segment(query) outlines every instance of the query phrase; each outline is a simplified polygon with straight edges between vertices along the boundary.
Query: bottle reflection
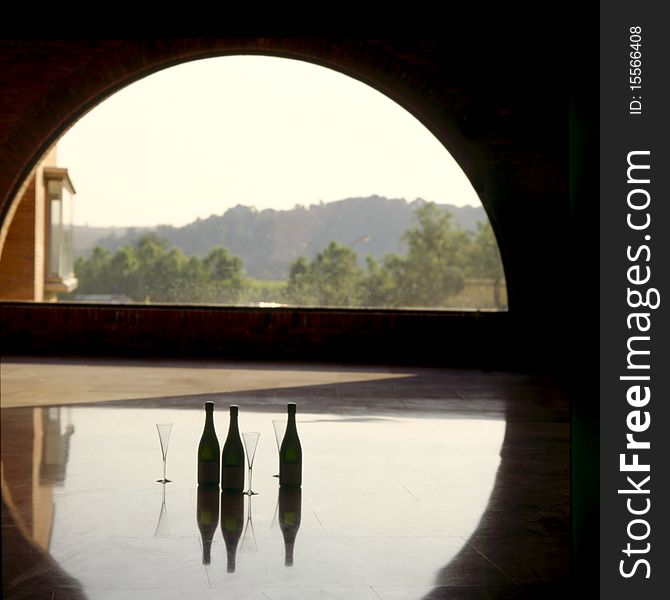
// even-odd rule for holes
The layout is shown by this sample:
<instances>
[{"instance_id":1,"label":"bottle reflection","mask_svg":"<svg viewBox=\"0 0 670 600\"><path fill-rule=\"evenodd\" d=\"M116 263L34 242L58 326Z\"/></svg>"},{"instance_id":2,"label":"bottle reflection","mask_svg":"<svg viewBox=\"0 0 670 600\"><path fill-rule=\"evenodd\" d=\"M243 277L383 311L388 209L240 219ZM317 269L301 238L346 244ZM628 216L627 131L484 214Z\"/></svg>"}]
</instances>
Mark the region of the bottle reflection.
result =
<instances>
[{"instance_id":1,"label":"bottle reflection","mask_svg":"<svg viewBox=\"0 0 670 600\"><path fill-rule=\"evenodd\" d=\"M241 536L244 525L244 495L236 493L229 493L221 492L221 528L226 547L227 555L227 572L232 574L235 570L235 563L237 546Z\"/></svg>"},{"instance_id":2,"label":"bottle reflection","mask_svg":"<svg viewBox=\"0 0 670 600\"><path fill-rule=\"evenodd\" d=\"M199 485L197 493L197 509L196 516L197 522L201 535L203 551L202 560L202 564L206 565L210 564L211 547L213 538L219 521L219 490L218 485Z\"/></svg>"},{"instance_id":3,"label":"bottle reflection","mask_svg":"<svg viewBox=\"0 0 670 600\"><path fill-rule=\"evenodd\" d=\"M285 553L285 566L292 566L293 562L295 541L301 522L301 489L280 488L278 502L278 516L280 528L284 539Z\"/></svg>"}]
</instances>

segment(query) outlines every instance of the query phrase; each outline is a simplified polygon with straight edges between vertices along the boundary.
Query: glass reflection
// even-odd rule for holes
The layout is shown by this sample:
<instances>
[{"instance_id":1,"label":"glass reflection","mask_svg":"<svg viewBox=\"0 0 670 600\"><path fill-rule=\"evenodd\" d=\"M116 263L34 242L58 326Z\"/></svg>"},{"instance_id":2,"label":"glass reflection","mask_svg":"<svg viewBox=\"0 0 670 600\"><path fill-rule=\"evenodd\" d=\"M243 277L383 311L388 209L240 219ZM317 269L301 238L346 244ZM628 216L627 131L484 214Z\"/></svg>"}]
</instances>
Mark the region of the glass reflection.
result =
<instances>
[{"instance_id":1,"label":"glass reflection","mask_svg":"<svg viewBox=\"0 0 670 600\"><path fill-rule=\"evenodd\" d=\"M154 538L171 537L170 529L167 511L166 506L166 493L165 484L162 487L162 500L161 507L158 520L154 534Z\"/></svg>"},{"instance_id":2,"label":"glass reflection","mask_svg":"<svg viewBox=\"0 0 670 600\"><path fill-rule=\"evenodd\" d=\"M248 494L247 516L240 549L245 552L257 552L258 548L256 540L256 537L253 525L252 514L252 509L251 505L252 501L252 496Z\"/></svg>"}]
</instances>

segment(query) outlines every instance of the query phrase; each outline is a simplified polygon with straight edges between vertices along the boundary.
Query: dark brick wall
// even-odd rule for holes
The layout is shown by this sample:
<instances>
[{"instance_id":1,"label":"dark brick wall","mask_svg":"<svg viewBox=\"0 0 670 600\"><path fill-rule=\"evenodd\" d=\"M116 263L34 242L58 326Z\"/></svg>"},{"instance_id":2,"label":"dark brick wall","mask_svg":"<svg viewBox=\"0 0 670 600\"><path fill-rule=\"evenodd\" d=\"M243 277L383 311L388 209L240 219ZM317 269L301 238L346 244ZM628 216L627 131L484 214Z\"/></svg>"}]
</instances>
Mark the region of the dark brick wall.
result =
<instances>
[{"instance_id":1,"label":"dark brick wall","mask_svg":"<svg viewBox=\"0 0 670 600\"><path fill-rule=\"evenodd\" d=\"M446 320L442 312L315 309L268 309L261 311L252 308L111 306L17 303L0 303L0 332L6 347L19 354L54 354L80 356L223 358L230 360L276 360L335 361L345 363L404 364L485 368L517 368L520 363L520 351L510 334L510 316L503 312L452 312Z\"/></svg>"},{"instance_id":2,"label":"dark brick wall","mask_svg":"<svg viewBox=\"0 0 670 600\"><path fill-rule=\"evenodd\" d=\"M483 29L450 27L449 34L355 36L331 35L303 37L280 36L69 41L0 41L0 207L3 216L16 190L41 154L76 118L119 88L157 70L192 59L231 53L263 53L303 59L337 69L369 83L407 108L441 140L460 163L482 199L497 234L506 270L510 310L509 321L514 323L515 345L532 362L544 361L546 368L562 368L555 361L564 355L566 323L570 317L569 290L570 266L565 254L571 243L567 164L568 108L567 66L559 51L560 27L524 33L522 45L510 43L510 28L493 23ZM397 321L386 319L386 338L401 340ZM460 327L457 319L445 314L434 331ZM327 343L329 335L314 335L309 344ZM427 333L426 344L444 345L444 341ZM285 343L302 343L300 335Z\"/></svg>"},{"instance_id":3,"label":"dark brick wall","mask_svg":"<svg viewBox=\"0 0 670 600\"><path fill-rule=\"evenodd\" d=\"M0 298L15 300L36 300L41 289L36 289L37 272L43 277L40 258L37 253L36 236L43 245L44 239L36 230L36 183L33 175L13 216L0 260Z\"/></svg>"}]
</instances>

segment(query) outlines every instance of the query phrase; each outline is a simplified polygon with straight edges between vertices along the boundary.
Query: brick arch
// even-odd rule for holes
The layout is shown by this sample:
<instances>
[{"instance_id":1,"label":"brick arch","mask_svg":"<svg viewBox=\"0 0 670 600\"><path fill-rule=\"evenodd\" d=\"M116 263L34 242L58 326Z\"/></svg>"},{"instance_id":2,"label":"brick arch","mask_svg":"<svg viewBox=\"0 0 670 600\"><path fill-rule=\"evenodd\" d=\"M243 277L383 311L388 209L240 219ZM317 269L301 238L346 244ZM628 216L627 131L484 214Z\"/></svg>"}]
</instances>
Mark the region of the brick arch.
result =
<instances>
[{"instance_id":1,"label":"brick arch","mask_svg":"<svg viewBox=\"0 0 670 600\"><path fill-rule=\"evenodd\" d=\"M318 359L474 366L482 366L481 348L490 368L514 368L559 374L569 384L574 426L572 433L578 457L572 474L573 556L578 580L592 581L587 564L598 547L597 506L598 491L591 476L598 467L598 385L593 369L598 350L598 80L597 37L584 34L597 28L599 12L569 3L560 10L546 9L529 28L527 16L505 5L492 18L490 6L477 6L468 20L450 10L448 20L421 13L420 32L410 21L394 32L356 38L293 39L132 41L124 40L77 42L0 40L0 223L6 220L12 199L36 159L74 119L121 86L153 71L186 60L237 51L275 53L316 62L353 75L387 93L426 124L446 145L473 181L497 233L503 256L510 298L510 313L472 317L452 314L338 314L317 310L254 313L248 310L186 311L46 306L0 304L0 320L5 350L17 353L131 355L150 356L162 348L198 350L205 356ZM282 342L294 352L276 352ZM568 170L568 143L572 156Z\"/></svg>"},{"instance_id":2,"label":"brick arch","mask_svg":"<svg viewBox=\"0 0 670 600\"><path fill-rule=\"evenodd\" d=\"M39 75L45 79L31 84L32 97L18 114L5 139L9 166L0 177L0 190L2 194L2 216L7 217L2 233L11 219L11 200L20 197L21 186L46 150L83 115L117 91L150 74L188 61L227 55L252 54L298 59L336 70L359 80L380 91L405 108L423 123L442 143L457 160L479 194L496 233L505 264L506 252L500 239L495 200L490 193L493 188L490 169L482 168L482 164L492 165L494 159L486 149L468 140L467 134L477 127L476 107L469 99L466 89L454 81L448 91L427 77L408 59L403 60L382 43L370 41L280 38L229 39L122 42L109 41L76 46L60 57L52 73L47 67ZM45 42L40 50L46 57L51 45ZM5 237L0 233L0 251Z\"/></svg>"},{"instance_id":3,"label":"brick arch","mask_svg":"<svg viewBox=\"0 0 670 600\"><path fill-rule=\"evenodd\" d=\"M519 72L518 47L509 44L507 29L494 27L486 30L463 29L461 34L408 36L358 37L332 35L316 38L278 36L199 39L70 41L0 41L0 216L6 224L12 200L40 156L75 120L115 91L153 72L191 60L233 54L264 54L304 60L340 71L374 87L411 112L444 144L470 179L482 201L498 239L505 269L510 309L506 316L460 316L443 314L426 324L431 339L420 355L431 362L437 356L428 345L442 345L443 336L454 336L451 350L441 349L439 362L480 363L482 348L503 365L519 355L523 363L551 368L569 349L571 282L570 259L577 252L573 236L576 206L568 197L568 65L560 50L561 29L523 33L532 53L524 53L523 72ZM418 360L407 340L419 335L418 321L425 317L415 315L404 342L398 334L399 317L388 315L371 326L368 353L373 351L399 359ZM330 313L322 318L333 322L332 333L316 334L316 339L339 339L324 356L347 356L349 329L336 324L337 318ZM30 351L38 342L57 347L36 331L26 343L21 329L16 329L15 346ZM5 305L3 322L18 328L25 315ZM34 307L42 316L79 313L74 308L52 309ZM120 351L128 346L114 336L98 343L101 350L117 343ZM260 314L253 317L260 329L275 317ZM97 324L102 308L88 315ZM260 346L249 343L249 353L255 356ZM157 324L150 334L160 335L165 329ZM296 357L311 353L296 346ZM306 317L295 316L291 322L302 323ZM60 322L53 321L54 337ZM238 323L231 312L230 323ZM72 322L83 323L79 315Z\"/></svg>"}]
</instances>

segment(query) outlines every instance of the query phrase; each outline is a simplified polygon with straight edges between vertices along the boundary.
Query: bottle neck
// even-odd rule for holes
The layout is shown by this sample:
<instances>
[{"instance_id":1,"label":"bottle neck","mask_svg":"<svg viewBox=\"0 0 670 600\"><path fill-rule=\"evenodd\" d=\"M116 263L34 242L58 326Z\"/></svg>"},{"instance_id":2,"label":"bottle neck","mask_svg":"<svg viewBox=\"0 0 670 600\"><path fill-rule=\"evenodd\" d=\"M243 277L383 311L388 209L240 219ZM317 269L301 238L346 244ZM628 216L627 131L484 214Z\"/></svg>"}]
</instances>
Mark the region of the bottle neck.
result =
<instances>
[{"instance_id":1,"label":"bottle neck","mask_svg":"<svg viewBox=\"0 0 670 600\"><path fill-rule=\"evenodd\" d=\"M211 538L207 539L203 538L203 549L202 564L209 565L211 561L211 550L212 540Z\"/></svg>"},{"instance_id":2,"label":"bottle neck","mask_svg":"<svg viewBox=\"0 0 670 600\"><path fill-rule=\"evenodd\" d=\"M228 433L229 435L233 435L237 434L239 437L238 419L238 415L235 413L231 413Z\"/></svg>"},{"instance_id":3,"label":"bottle neck","mask_svg":"<svg viewBox=\"0 0 670 600\"><path fill-rule=\"evenodd\" d=\"M289 567L293 566L294 546L294 542L285 542L285 566Z\"/></svg>"},{"instance_id":4,"label":"bottle neck","mask_svg":"<svg viewBox=\"0 0 670 600\"><path fill-rule=\"evenodd\" d=\"M287 429L286 432L289 433L289 432L293 434L297 432L296 420L296 416L295 412L289 412L288 417L287 425Z\"/></svg>"},{"instance_id":5,"label":"bottle neck","mask_svg":"<svg viewBox=\"0 0 670 600\"><path fill-rule=\"evenodd\" d=\"M213 411L207 411L206 413L205 426L206 429L213 429L214 426Z\"/></svg>"},{"instance_id":6,"label":"bottle neck","mask_svg":"<svg viewBox=\"0 0 670 600\"><path fill-rule=\"evenodd\" d=\"M234 548L227 548L227 573L231 573L235 572L236 563L236 547Z\"/></svg>"}]
</instances>

